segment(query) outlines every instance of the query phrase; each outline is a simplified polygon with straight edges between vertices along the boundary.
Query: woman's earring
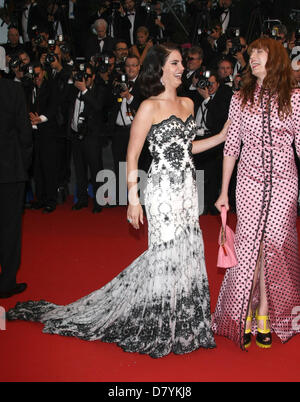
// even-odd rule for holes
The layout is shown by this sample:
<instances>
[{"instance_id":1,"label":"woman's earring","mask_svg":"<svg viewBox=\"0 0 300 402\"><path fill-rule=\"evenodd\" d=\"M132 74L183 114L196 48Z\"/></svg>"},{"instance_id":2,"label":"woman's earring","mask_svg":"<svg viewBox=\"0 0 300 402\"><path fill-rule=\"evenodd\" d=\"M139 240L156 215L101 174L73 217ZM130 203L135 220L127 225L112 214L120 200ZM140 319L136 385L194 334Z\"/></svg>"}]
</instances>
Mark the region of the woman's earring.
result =
<instances>
[{"instance_id":1,"label":"woman's earring","mask_svg":"<svg viewBox=\"0 0 300 402\"><path fill-rule=\"evenodd\" d=\"M165 85L162 78L161 77L160 81L163 86L165 86Z\"/></svg>"}]
</instances>

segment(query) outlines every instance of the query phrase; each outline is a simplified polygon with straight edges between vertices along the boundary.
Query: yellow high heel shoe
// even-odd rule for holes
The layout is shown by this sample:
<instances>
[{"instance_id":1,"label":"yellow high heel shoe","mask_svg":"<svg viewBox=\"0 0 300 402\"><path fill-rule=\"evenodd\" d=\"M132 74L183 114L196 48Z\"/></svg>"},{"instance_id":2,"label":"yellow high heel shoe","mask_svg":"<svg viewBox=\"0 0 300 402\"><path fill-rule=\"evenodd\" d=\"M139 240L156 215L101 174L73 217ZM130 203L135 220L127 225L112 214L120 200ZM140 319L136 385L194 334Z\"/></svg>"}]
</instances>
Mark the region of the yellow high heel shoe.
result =
<instances>
[{"instance_id":1,"label":"yellow high heel shoe","mask_svg":"<svg viewBox=\"0 0 300 402\"><path fill-rule=\"evenodd\" d=\"M246 349L250 347L251 343L251 328L247 329L246 329L244 333L244 348ZM252 322L252 315L251 315L247 317L246 322Z\"/></svg>"},{"instance_id":2,"label":"yellow high heel shoe","mask_svg":"<svg viewBox=\"0 0 300 402\"><path fill-rule=\"evenodd\" d=\"M272 342L272 337L270 328L267 329L267 321L269 321L269 316L262 316L258 315L258 311L256 311L257 330L256 343L260 348L271 348ZM260 328L258 324L259 321L263 321L263 324L264 328Z\"/></svg>"}]
</instances>

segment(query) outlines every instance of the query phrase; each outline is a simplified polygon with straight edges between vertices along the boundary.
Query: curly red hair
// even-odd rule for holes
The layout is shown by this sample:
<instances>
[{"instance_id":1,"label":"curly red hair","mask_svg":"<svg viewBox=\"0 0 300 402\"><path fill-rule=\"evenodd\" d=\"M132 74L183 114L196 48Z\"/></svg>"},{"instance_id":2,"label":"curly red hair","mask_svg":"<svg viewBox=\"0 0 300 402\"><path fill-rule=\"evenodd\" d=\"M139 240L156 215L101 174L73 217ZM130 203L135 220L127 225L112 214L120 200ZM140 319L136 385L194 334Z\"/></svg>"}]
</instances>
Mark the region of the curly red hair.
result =
<instances>
[{"instance_id":1,"label":"curly red hair","mask_svg":"<svg viewBox=\"0 0 300 402\"><path fill-rule=\"evenodd\" d=\"M266 65L266 76L263 81L261 94L261 98L266 93L270 94L270 98L275 95L277 97L278 107L278 114L281 119L292 113L291 101L290 101L293 88L295 87L295 82L293 77L290 59L286 50L281 43L273 39L267 38L259 38L250 44L248 48L248 53L250 56L253 49L262 49L268 52L268 59ZM256 87L257 79L253 74L249 64L243 76L242 86L241 90L242 104L244 106L250 101L252 106L254 103L254 94Z\"/></svg>"}]
</instances>

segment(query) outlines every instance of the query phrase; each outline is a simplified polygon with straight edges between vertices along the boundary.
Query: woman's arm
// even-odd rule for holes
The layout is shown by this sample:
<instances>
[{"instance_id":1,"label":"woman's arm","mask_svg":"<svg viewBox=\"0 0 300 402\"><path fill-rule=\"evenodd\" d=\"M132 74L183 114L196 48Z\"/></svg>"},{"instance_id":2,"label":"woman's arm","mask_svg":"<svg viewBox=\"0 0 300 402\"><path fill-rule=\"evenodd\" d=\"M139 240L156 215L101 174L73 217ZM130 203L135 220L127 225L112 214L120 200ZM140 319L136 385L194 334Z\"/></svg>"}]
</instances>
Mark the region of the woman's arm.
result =
<instances>
[{"instance_id":1,"label":"woman's arm","mask_svg":"<svg viewBox=\"0 0 300 402\"><path fill-rule=\"evenodd\" d=\"M138 160L148 133L153 123L153 105L151 101L145 100L140 106L131 126L129 143L127 151L127 175L128 195L129 203L127 213L127 218L135 229L139 229L139 222L143 223L143 211L139 201L137 186L138 178Z\"/></svg>"},{"instance_id":2,"label":"woman's arm","mask_svg":"<svg viewBox=\"0 0 300 402\"><path fill-rule=\"evenodd\" d=\"M216 208L221 212L221 207L224 206L228 212L229 208L228 191L231 178L234 167L236 162L236 158L232 156L224 156L223 162L223 166L222 185L221 192L219 197L215 204Z\"/></svg>"},{"instance_id":3,"label":"woman's arm","mask_svg":"<svg viewBox=\"0 0 300 402\"><path fill-rule=\"evenodd\" d=\"M224 142L226 139L227 132L230 125L230 120L227 120L227 121L224 126L220 133L209 138L201 140L197 140L193 142L192 152L193 154L197 154L208 150Z\"/></svg>"}]
</instances>

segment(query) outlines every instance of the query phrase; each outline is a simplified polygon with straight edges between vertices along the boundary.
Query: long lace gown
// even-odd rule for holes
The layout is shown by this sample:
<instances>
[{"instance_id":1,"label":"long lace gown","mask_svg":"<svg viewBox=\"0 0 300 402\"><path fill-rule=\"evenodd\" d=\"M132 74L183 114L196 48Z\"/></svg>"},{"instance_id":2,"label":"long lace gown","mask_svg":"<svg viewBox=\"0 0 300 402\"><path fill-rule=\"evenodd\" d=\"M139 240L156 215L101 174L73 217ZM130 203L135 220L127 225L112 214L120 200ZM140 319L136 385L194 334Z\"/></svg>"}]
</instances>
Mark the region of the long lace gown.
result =
<instances>
[{"instance_id":1,"label":"long lace gown","mask_svg":"<svg viewBox=\"0 0 300 402\"><path fill-rule=\"evenodd\" d=\"M155 358L164 356L172 352L179 354L191 352L201 347L214 349L215 343L211 328L210 297L204 255L202 234L199 225L198 202L194 168L191 151L196 129L195 123L191 115L185 122L174 115L160 123L152 126L148 136L153 161L149 172L145 198L149 232L148 237L149 248L109 283L100 289L67 306L60 306L44 301L18 303L7 315L9 320L19 319L42 322L44 326L43 332L77 337L86 340L99 340L118 344L126 351L147 354Z\"/></svg>"}]
</instances>

